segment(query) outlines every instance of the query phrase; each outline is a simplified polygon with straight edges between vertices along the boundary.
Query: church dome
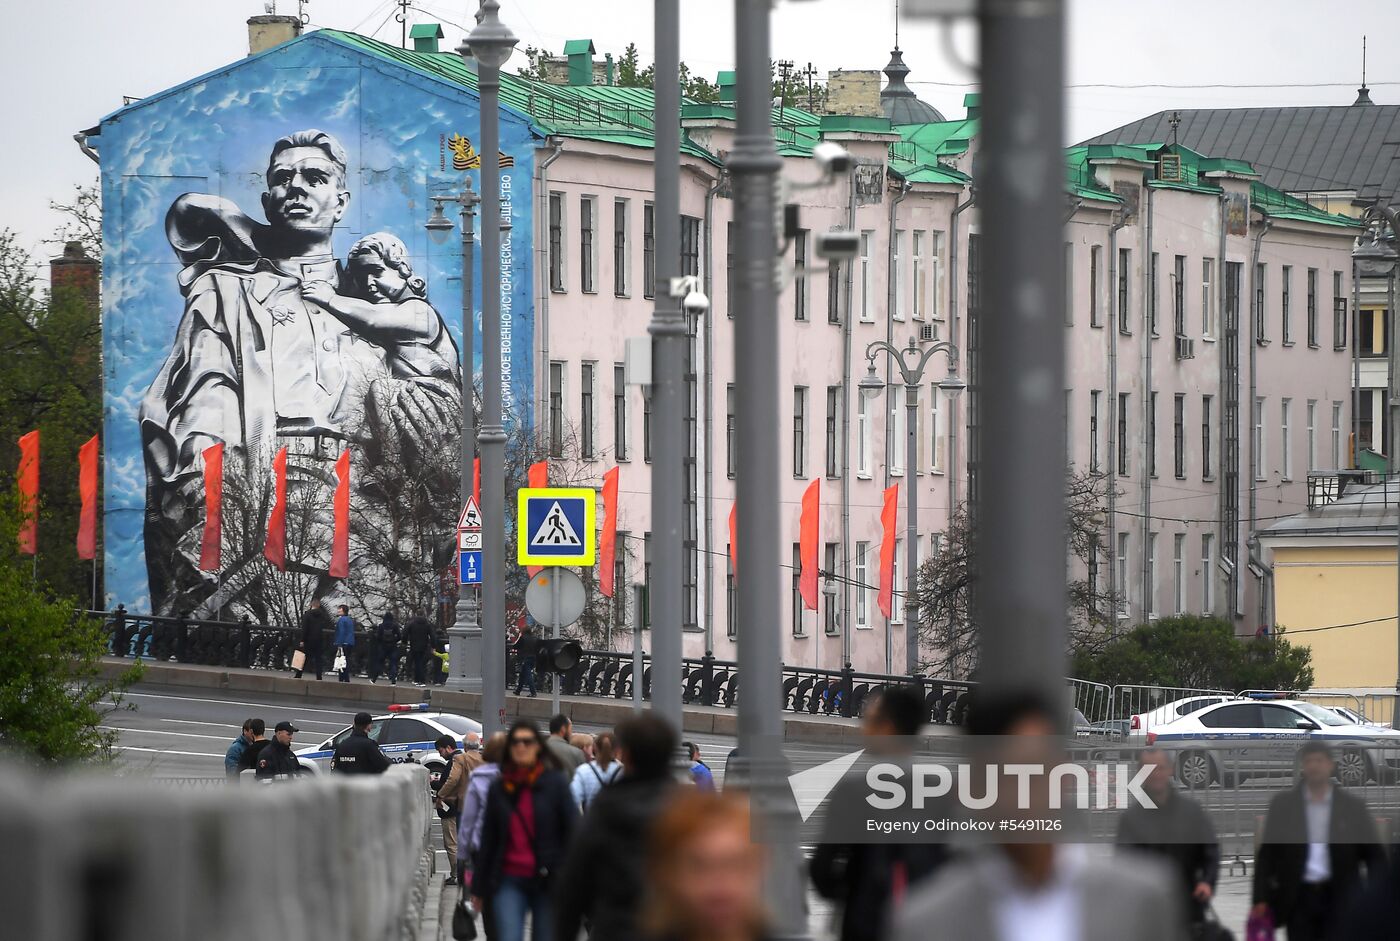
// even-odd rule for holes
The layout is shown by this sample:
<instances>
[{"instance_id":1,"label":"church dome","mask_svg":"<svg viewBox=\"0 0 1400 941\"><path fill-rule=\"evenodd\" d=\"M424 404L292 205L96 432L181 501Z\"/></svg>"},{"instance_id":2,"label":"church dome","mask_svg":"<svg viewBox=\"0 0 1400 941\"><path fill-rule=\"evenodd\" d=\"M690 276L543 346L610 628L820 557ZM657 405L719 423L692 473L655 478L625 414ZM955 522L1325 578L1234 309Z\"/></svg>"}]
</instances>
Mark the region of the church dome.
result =
<instances>
[{"instance_id":1,"label":"church dome","mask_svg":"<svg viewBox=\"0 0 1400 941\"><path fill-rule=\"evenodd\" d=\"M946 118L935 108L917 97L904 81L910 70L903 60L901 50L896 46L891 55L891 60L884 70L888 80L880 95L881 104L885 114L893 125L919 124L944 122Z\"/></svg>"}]
</instances>

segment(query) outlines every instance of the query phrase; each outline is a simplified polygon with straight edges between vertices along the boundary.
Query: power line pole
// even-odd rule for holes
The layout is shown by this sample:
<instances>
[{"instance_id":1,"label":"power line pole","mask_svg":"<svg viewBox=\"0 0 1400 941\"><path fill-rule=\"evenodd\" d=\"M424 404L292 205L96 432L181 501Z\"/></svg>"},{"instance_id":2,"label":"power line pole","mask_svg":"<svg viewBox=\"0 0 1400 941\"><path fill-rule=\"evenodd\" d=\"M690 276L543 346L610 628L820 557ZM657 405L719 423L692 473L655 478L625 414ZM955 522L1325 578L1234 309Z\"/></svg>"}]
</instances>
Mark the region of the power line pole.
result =
<instances>
[{"instance_id":1,"label":"power line pole","mask_svg":"<svg viewBox=\"0 0 1400 941\"><path fill-rule=\"evenodd\" d=\"M806 67L801 74L807 78L807 100L809 112L814 112L814 78L817 73L812 64L809 60Z\"/></svg>"},{"instance_id":2,"label":"power line pole","mask_svg":"<svg viewBox=\"0 0 1400 941\"><path fill-rule=\"evenodd\" d=\"M395 18L401 25L401 48L407 49L408 19L408 11L411 6L412 0L395 0L400 9Z\"/></svg>"}]
</instances>

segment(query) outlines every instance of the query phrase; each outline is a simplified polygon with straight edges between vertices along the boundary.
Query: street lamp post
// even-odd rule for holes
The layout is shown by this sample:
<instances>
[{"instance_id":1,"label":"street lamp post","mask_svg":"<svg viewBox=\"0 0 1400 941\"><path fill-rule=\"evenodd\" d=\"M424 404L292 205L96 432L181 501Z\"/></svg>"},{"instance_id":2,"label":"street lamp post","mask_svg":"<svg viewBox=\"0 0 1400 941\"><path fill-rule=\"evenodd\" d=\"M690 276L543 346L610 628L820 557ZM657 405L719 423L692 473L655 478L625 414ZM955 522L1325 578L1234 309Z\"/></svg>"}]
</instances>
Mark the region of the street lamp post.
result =
<instances>
[{"instance_id":1,"label":"street lamp post","mask_svg":"<svg viewBox=\"0 0 1400 941\"><path fill-rule=\"evenodd\" d=\"M917 574L918 543L917 520L917 448L919 392L923 382L925 367L935 353L944 352L949 355L950 367L948 375L938 383L938 388L951 398L955 398L966 386L956 373L958 357L957 347L949 341L936 342L921 351L912 337L904 351L883 340L872 341L867 347L868 372L859 384L860 393L870 395L884 390L887 383L876 374L876 353L884 353L898 368L905 388L906 426L906 568L905 589L906 673L913 678L919 675Z\"/></svg>"},{"instance_id":2,"label":"street lamp post","mask_svg":"<svg viewBox=\"0 0 1400 941\"><path fill-rule=\"evenodd\" d=\"M476 207L480 200L473 188L471 178L467 176L463 191L455 195L431 197L434 203L433 213L425 226L435 244L444 244L454 224L442 210L445 203L454 202L459 205L462 222L461 243L462 424L460 458L460 504L464 507L472 492L473 464L476 448L474 388L474 362L475 358L473 265ZM482 639L477 591L475 586L460 585L455 622L449 633L452 651L450 685L459 690L480 691L482 683L481 661Z\"/></svg>"},{"instance_id":3,"label":"street lamp post","mask_svg":"<svg viewBox=\"0 0 1400 941\"><path fill-rule=\"evenodd\" d=\"M505 513L504 449L506 438L502 417L500 267L501 217L499 149L499 105L500 69L508 60L518 40L499 19L499 0L481 0L475 26L458 51L460 56L476 58L480 107L483 279L483 419L478 438L482 464L481 481L483 529L482 655L482 726L488 735L504 725L506 648L505 617Z\"/></svg>"}]
</instances>

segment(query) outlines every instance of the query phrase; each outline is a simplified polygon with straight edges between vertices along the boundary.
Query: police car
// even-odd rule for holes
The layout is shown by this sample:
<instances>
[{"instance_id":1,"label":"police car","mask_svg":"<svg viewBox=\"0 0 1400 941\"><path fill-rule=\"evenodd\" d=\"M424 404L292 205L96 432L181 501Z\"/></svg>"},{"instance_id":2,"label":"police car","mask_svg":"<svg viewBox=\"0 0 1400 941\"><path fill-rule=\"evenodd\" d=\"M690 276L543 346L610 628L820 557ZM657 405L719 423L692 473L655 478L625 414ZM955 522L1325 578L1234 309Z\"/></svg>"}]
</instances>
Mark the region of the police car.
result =
<instances>
[{"instance_id":1,"label":"police car","mask_svg":"<svg viewBox=\"0 0 1400 941\"><path fill-rule=\"evenodd\" d=\"M374 717L368 731L369 737L378 744L385 755L394 763L418 763L427 767L434 790L447 765L436 750L434 742L442 735L451 735L460 749L466 735L473 733L480 735L483 726L477 721L461 715L430 711L428 704L396 704L388 706L389 714ZM328 772L335 747L351 733L354 727L347 727L319 744L297 750L296 755L304 769L313 774Z\"/></svg>"},{"instance_id":2,"label":"police car","mask_svg":"<svg viewBox=\"0 0 1400 941\"><path fill-rule=\"evenodd\" d=\"M1175 755L1177 779L1188 788L1203 788L1218 782L1227 784L1265 775L1288 777L1294 772L1298 748L1308 740L1321 740L1330 745L1337 763L1336 776L1344 786L1361 786L1372 780L1382 783L1396 777L1400 769L1400 733L1388 728L1357 724L1318 704L1293 699L1256 696L1231 699L1210 705L1147 732L1147 743L1164 748Z\"/></svg>"}]
</instances>

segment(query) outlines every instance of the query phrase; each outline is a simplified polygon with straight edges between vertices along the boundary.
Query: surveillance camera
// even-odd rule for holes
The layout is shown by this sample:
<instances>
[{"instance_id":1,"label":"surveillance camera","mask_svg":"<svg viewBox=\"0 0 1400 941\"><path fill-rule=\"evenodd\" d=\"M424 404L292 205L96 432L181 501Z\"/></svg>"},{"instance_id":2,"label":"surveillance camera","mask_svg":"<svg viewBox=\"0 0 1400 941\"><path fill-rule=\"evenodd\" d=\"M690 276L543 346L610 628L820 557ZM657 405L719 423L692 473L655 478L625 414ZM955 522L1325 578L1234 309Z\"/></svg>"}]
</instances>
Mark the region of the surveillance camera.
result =
<instances>
[{"instance_id":1,"label":"surveillance camera","mask_svg":"<svg viewBox=\"0 0 1400 941\"><path fill-rule=\"evenodd\" d=\"M813 158L817 160L824 174L833 176L849 173L853 167L854 161L849 152L842 146L833 142L823 141L815 146L812 151Z\"/></svg>"},{"instance_id":2,"label":"surveillance camera","mask_svg":"<svg viewBox=\"0 0 1400 941\"><path fill-rule=\"evenodd\" d=\"M860 245L858 232L843 230L833 230L817 234L815 247L817 256L824 259L836 261L844 261L853 258L858 254Z\"/></svg>"},{"instance_id":3,"label":"surveillance camera","mask_svg":"<svg viewBox=\"0 0 1400 941\"><path fill-rule=\"evenodd\" d=\"M706 295L697 290L692 290L683 298L683 309L687 315L698 317L703 316L709 309L710 303Z\"/></svg>"}]
</instances>

